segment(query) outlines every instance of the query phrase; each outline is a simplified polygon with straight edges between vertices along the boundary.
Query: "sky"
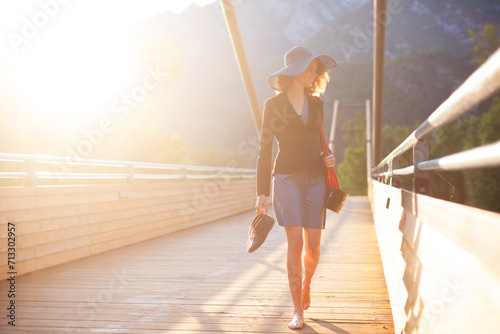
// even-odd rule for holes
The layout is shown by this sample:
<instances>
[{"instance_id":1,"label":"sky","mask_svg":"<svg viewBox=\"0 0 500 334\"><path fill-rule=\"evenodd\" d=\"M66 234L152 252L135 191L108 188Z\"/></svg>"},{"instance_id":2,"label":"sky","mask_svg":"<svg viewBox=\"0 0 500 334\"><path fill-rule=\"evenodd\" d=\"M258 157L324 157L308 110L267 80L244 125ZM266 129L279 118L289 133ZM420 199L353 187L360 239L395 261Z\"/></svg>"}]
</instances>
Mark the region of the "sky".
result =
<instances>
[{"instance_id":1,"label":"sky","mask_svg":"<svg viewBox=\"0 0 500 334\"><path fill-rule=\"evenodd\" d=\"M35 39L39 36L52 34L56 30L68 30L72 32L76 30L84 30L90 34L113 31L117 32L126 31L126 27L135 21L149 18L168 10L178 15L193 3L199 6L205 6L217 0L80 0L23 0L21 1L0 1L0 55L12 59L18 57L25 43L21 43L16 36L24 37L31 32L36 31L28 39ZM91 36L96 39L100 36ZM62 32L58 31L54 35ZM29 28L34 26L33 30Z\"/></svg>"},{"instance_id":2,"label":"sky","mask_svg":"<svg viewBox=\"0 0 500 334\"><path fill-rule=\"evenodd\" d=\"M151 17L166 11L178 14L194 3L199 6L207 6L216 0L48 0L23 0L21 1L0 1L0 76L8 76L10 85L22 96L44 112L49 111L53 113L53 118L64 117L78 119L77 115L83 115L99 108L109 101L110 97L119 87L123 80L125 61L124 57L127 28L131 23Z\"/></svg>"}]
</instances>

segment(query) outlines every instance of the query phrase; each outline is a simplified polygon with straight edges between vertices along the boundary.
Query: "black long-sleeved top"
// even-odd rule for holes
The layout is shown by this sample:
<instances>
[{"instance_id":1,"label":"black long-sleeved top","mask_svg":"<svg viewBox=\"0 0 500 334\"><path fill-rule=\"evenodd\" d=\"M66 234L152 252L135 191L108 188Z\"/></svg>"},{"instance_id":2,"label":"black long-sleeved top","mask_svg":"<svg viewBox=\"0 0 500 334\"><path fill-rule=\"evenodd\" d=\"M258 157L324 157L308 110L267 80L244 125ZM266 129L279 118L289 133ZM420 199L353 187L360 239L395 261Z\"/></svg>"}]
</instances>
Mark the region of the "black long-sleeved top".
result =
<instances>
[{"instance_id":1,"label":"black long-sleeved top","mask_svg":"<svg viewBox=\"0 0 500 334\"><path fill-rule=\"evenodd\" d=\"M271 176L275 174L290 174L304 170L315 171L324 173L326 169L321 156L321 141L318 123L318 117L323 118L323 101L317 97L308 96L308 124L304 124L300 116L296 112L285 94L282 93L265 101L260 139L259 155L257 161L257 195L270 195L271 181ZM272 147L274 137L278 143L278 153L272 167Z\"/></svg>"}]
</instances>

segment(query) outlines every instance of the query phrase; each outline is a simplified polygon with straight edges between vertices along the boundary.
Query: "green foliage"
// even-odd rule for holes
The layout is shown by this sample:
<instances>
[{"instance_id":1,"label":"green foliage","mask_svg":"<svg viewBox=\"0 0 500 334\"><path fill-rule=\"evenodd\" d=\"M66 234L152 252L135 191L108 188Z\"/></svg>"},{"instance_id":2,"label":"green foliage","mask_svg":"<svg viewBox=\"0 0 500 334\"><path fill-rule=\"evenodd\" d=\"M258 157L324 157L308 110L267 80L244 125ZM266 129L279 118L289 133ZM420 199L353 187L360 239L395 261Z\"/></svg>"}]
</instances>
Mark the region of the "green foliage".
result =
<instances>
[{"instance_id":1,"label":"green foliage","mask_svg":"<svg viewBox=\"0 0 500 334\"><path fill-rule=\"evenodd\" d=\"M480 124L479 139L481 144L485 144L500 140L500 97L496 96L493 100L490 110L481 117Z\"/></svg>"},{"instance_id":2,"label":"green foliage","mask_svg":"<svg viewBox=\"0 0 500 334\"><path fill-rule=\"evenodd\" d=\"M469 205L478 207L493 211L500 212L500 168L496 168L470 171L465 171L463 174L465 186L467 190L467 197L465 203ZM471 122L470 128L477 128L478 140L479 145L484 145L500 140L500 97L494 97L490 110L477 119L472 119L473 123Z\"/></svg>"},{"instance_id":3,"label":"green foliage","mask_svg":"<svg viewBox=\"0 0 500 334\"><path fill-rule=\"evenodd\" d=\"M365 129L366 127L366 120L359 111L353 119L346 122L341 129L346 130L351 130L358 129L361 131L347 131L343 136L343 140L348 146L345 153L343 162L338 166L339 175L338 175L341 188L352 195L366 195L367 191L367 178L366 135ZM382 151L384 156L388 155L395 148L405 139L410 135L413 130L406 126L398 126L392 127L388 125L383 126L382 141ZM400 160L401 165L408 165L412 163L404 155Z\"/></svg>"},{"instance_id":4,"label":"green foliage","mask_svg":"<svg viewBox=\"0 0 500 334\"><path fill-rule=\"evenodd\" d=\"M459 119L439 130L428 140L429 148L429 158L434 159L462 151L467 144L467 146L474 145L473 142L477 137L475 127L470 128L471 122L477 122L477 118L471 118L470 121L463 119ZM460 203L465 203L465 189L463 176L462 172L430 172L431 184L431 196Z\"/></svg>"},{"instance_id":5,"label":"green foliage","mask_svg":"<svg viewBox=\"0 0 500 334\"><path fill-rule=\"evenodd\" d=\"M393 127L387 124L383 126L382 133L382 156L385 157L390 153L406 139L410 135L413 130L417 128L419 124L415 122L415 125L411 128L407 126L402 126L398 125ZM404 161L400 161L400 163L405 164L408 159L404 159Z\"/></svg>"},{"instance_id":6,"label":"green foliage","mask_svg":"<svg viewBox=\"0 0 500 334\"><path fill-rule=\"evenodd\" d=\"M431 196L493 211L500 212L500 167L491 169L469 170L459 172L449 172L431 173ZM463 117L453 122L434 134L430 141L430 159L437 158L494 142L500 139L500 98L495 96L489 110L480 116Z\"/></svg>"},{"instance_id":7,"label":"green foliage","mask_svg":"<svg viewBox=\"0 0 500 334\"><path fill-rule=\"evenodd\" d=\"M500 212L500 167L491 169L469 170L461 172L431 173L431 195L437 197L493 211ZM430 159L437 158L494 142L500 140L500 97L496 96L492 100L490 108L479 116L462 117L436 132L430 140ZM474 61L480 65L500 46L500 30L497 26L487 23L480 32L468 31L474 44Z\"/></svg>"},{"instance_id":8,"label":"green foliage","mask_svg":"<svg viewBox=\"0 0 500 334\"><path fill-rule=\"evenodd\" d=\"M388 122L403 124L412 118L416 114L421 115L423 110L428 113L438 107L451 92L452 87L456 86L453 82L463 77L460 82L466 77L463 60L441 52L425 52L412 54L388 63L387 82L391 89L386 89L386 109L398 110L397 115L386 115L392 119ZM496 96L491 102L490 108L485 104L479 114L463 117L442 128L428 139L430 160L473 148L500 140L500 97ZM431 172L431 196L493 211L500 212L500 168L454 172ZM367 190L366 179L366 136L364 131L356 132L344 132L343 139L346 145L344 160L338 167L339 181L343 189L353 195L365 195ZM474 61L480 65L500 46L500 28L488 23L478 32L468 31L474 44ZM412 126L392 126L387 124L383 126L382 155L386 156L408 137L419 124ZM365 118L358 112L354 118L344 123L343 130L365 129ZM399 167L402 168L413 164L411 150L399 157ZM400 187L412 190L412 177L400 177ZM455 68L463 72L459 76L455 75ZM445 83L441 77L450 78L450 83ZM342 92L350 96L345 88Z\"/></svg>"},{"instance_id":9,"label":"green foliage","mask_svg":"<svg viewBox=\"0 0 500 334\"><path fill-rule=\"evenodd\" d=\"M477 32L470 30L468 32L474 45L473 49L475 53L473 60L479 65L483 64L490 55L496 50L500 47L500 28L493 24L486 24L481 31Z\"/></svg>"},{"instance_id":10,"label":"green foliage","mask_svg":"<svg viewBox=\"0 0 500 334\"><path fill-rule=\"evenodd\" d=\"M448 54L436 52L413 54L388 64L387 81L392 87L387 94L387 105L400 101L402 107L392 109L401 111L394 117L390 115L392 122L403 123L403 119L410 120L415 113L421 114L420 109L433 110L444 101L436 95L449 95L446 91L455 85L448 84L435 85L443 82L439 77L459 78L453 75L455 68L463 68L463 60L452 57ZM430 159L434 159L490 143L500 140L500 97L494 97L490 107L484 105L481 114L462 117L436 132L428 141ZM500 168L454 172L431 172L431 196L490 210L500 212ZM344 160L338 167L339 181L343 190L353 195L365 195L367 190L366 177L366 136L364 131L344 131L343 140L346 145ZM500 29L496 26L488 24L478 32L468 31L474 43L474 62L481 64L500 46ZM386 156L408 137L419 124L412 126L392 126L387 124L383 126L382 155ZM354 118L344 123L343 130L365 129L365 118L358 112ZM399 167L402 168L413 164L411 150L399 157ZM408 177L400 177L400 187L412 190L412 179ZM416 78L410 82L404 78ZM436 94L436 89L440 89L442 93ZM435 105L431 109L429 103Z\"/></svg>"},{"instance_id":11,"label":"green foliage","mask_svg":"<svg viewBox=\"0 0 500 334\"><path fill-rule=\"evenodd\" d=\"M342 139L348 146L344 154L344 159L338 168L338 176L341 189L352 195L366 195L367 190L366 153L366 134L364 130L366 126L366 121L359 111L352 120L350 120L345 123L342 128L344 130L351 130L358 129L361 131L353 131L345 132Z\"/></svg>"},{"instance_id":12,"label":"green foliage","mask_svg":"<svg viewBox=\"0 0 500 334\"><path fill-rule=\"evenodd\" d=\"M162 133L157 135L158 155L158 162L162 163L177 164L190 164L192 159L189 153L189 147L185 141L181 136L176 133Z\"/></svg>"},{"instance_id":13,"label":"green foliage","mask_svg":"<svg viewBox=\"0 0 500 334\"><path fill-rule=\"evenodd\" d=\"M339 171L339 181L341 189L347 192L351 195L359 195L366 196L367 191L366 150L365 146L361 147L356 147L350 146L346 149L344 160L340 165L338 169Z\"/></svg>"}]
</instances>

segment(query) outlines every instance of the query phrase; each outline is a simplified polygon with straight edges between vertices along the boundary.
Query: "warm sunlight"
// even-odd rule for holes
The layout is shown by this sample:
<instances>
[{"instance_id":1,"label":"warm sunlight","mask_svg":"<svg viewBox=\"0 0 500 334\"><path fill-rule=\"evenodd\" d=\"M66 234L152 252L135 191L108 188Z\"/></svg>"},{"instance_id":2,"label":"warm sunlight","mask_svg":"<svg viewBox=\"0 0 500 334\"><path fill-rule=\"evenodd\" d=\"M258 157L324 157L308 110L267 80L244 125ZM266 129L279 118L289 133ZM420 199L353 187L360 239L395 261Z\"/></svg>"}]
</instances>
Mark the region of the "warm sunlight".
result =
<instances>
[{"instance_id":1,"label":"warm sunlight","mask_svg":"<svg viewBox=\"0 0 500 334\"><path fill-rule=\"evenodd\" d=\"M95 24L91 29L74 24L61 32L59 38L53 37L37 45L29 46L37 51L29 53L16 62L12 70L13 77L18 86L22 87L23 95L37 111L51 114L58 117L77 119L85 118L108 101L112 95L114 90L118 88L123 77L123 45L119 34L107 31L105 24Z\"/></svg>"},{"instance_id":2,"label":"warm sunlight","mask_svg":"<svg viewBox=\"0 0 500 334\"><path fill-rule=\"evenodd\" d=\"M3 44L5 58L8 59L9 71L14 84L13 88L33 112L45 115L44 120L77 123L89 121L105 111L119 90L125 86L124 80L128 70L125 64L127 59L126 40L127 30L131 23L153 16L166 10L178 12L191 2L185 2L181 5L173 1L148 1L124 4L117 1L108 1L102 4L96 1L72 2L53 0L21 5L10 5L0 17L5 23L3 28L8 41ZM208 1L196 2L202 4Z\"/></svg>"},{"instance_id":3,"label":"warm sunlight","mask_svg":"<svg viewBox=\"0 0 500 334\"><path fill-rule=\"evenodd\" d=\"M500 0L0 0L0 332L59 333L241 333L434 334L499 333L500 285Z\"/></svg>"}]
</instances>

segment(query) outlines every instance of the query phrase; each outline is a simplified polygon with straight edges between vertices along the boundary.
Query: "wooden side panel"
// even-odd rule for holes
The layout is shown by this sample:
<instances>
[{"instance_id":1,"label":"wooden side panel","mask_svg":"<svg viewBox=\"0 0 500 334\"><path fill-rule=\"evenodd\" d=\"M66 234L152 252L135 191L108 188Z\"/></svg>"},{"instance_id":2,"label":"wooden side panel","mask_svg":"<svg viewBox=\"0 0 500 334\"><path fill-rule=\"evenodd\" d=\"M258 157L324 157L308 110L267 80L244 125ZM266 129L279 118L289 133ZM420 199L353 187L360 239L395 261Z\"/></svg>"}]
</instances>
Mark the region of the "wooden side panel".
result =
<instances>
[{"instance_id":1,"label":"wooden side panel","mask_svg":"<svg viewBox=\"0 0 500 334\"><path fill-rule=\"evenodd\" d=\"M138 242L249 210L253 207L255 199L255 179L225 179L219 180L173 180L168 182L145 184L43 187L0 189L0 259L1 279L6 278L8 245L7 222L15 222L16 234L16 272L22 274Z\"/></svg>"},{"instance_id":2,"label":"wooden side panel","mask_svg":"<svg viewBox=\"0 0 500 334\"><path fill-rule=\"evenodd\" d=\"M497 331L499 317L491 315L500 315L500 264L500 214L485 211L412 193L401 189L392 189L386 185L373 181L371 182L375 224L392 306L396 332L415 333L492 333ZM389 209L385 208L387 197L391 198Z\"/></svg>"},{"instance_id":3,"label":"wooden side panel","mask_svg":"<svg viewBox=\"0 0 500 334\"><path fill-rule=\"evenodd\" d=\"M403 306L408 296L405 286L402 282L403 270L405 263L400 251L403 238L402 234L398 229L403 210L400 204L400 191L389 187L380 187L378 182L372 182L370 186L372 190L370 196L379 247L383 263L384 271L388 288L395 327L397 334L401 333L401 324L406 323L406 316ZM389 207L387 209L387 201L390 197Z\"/></svg>"},{"instance_id":4,"label":"wooden side panel","mask_svg":"<svg viewBox=\"0 0 500 334\"><path fill-rule=\"evenodd\" d=\"M188 230L181 231L76 261L18 277L16 281L16 328L8 330L7 317L0 324L0 333L46 334L67 333L201 334L230 333L278 334L295 333L286 327L293 315L292 303L289 294L286 270L286 239L284 229L275 225L262 247L252 254L247 254L246 245L249 225L255 215L252 209L245 212ZM326 229L322 232L321 259L311 286L312 305L305 313L305 326L299 333L376 334L390 334L394 332L390 306L371 211L366 197L350 196L339 216L331 211L327 215ZM0 305L3 309L3 317L7 314L9 282L4 280L0 285ZM228 211L213 205L214 217Z\"/></svg>"}]
</instances>

